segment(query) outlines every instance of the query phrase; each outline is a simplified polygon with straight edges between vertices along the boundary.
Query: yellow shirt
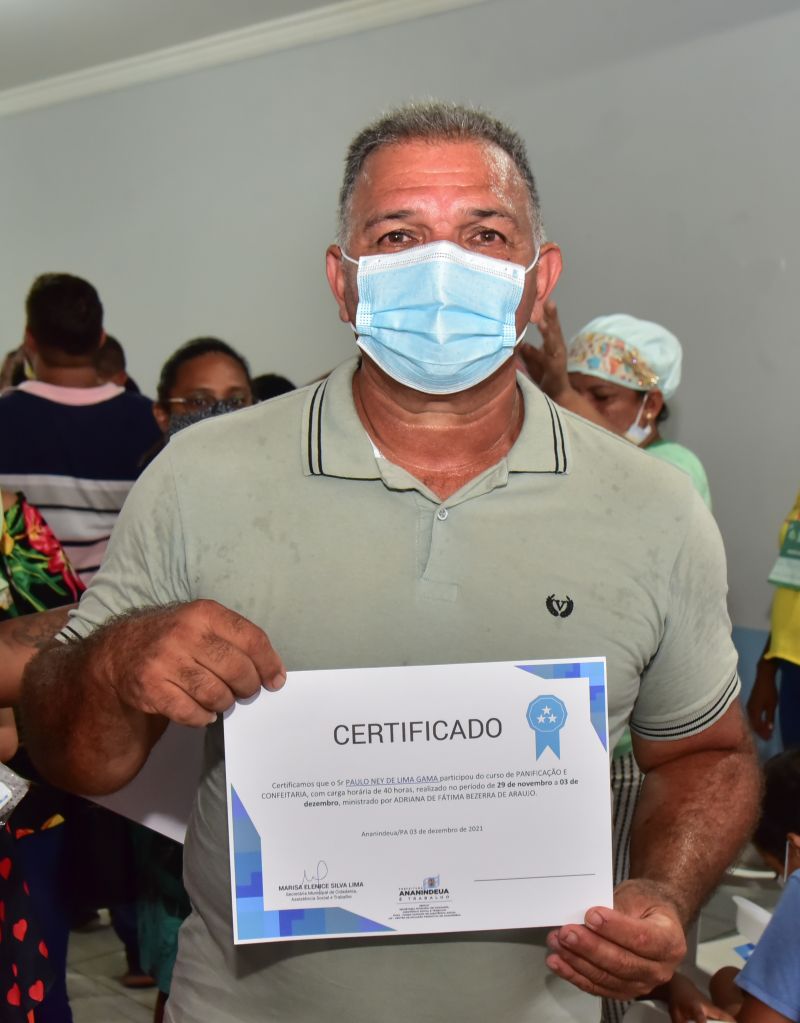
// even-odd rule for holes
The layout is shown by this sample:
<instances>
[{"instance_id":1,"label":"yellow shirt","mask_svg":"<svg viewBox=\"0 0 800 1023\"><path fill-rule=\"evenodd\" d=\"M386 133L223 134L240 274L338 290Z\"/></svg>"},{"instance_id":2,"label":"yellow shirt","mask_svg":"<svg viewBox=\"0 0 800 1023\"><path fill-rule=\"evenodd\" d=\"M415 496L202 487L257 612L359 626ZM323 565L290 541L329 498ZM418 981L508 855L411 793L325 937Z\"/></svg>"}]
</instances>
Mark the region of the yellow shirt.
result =
<instances>
[{"instance_id":1,"label":"yellow shirt","mask_svg":"<svg viewBox=\"0 0 800 1023\"><path fill-rule=\"evenodd\" d=\"M772 605L770 646L765 658L778 658L800 665L800 591L777 586ZM791 521L800 519L800 492L798 492L794 506L782 525L780 535L780 544L782 544Z\"/></svg>"}]
</instances>

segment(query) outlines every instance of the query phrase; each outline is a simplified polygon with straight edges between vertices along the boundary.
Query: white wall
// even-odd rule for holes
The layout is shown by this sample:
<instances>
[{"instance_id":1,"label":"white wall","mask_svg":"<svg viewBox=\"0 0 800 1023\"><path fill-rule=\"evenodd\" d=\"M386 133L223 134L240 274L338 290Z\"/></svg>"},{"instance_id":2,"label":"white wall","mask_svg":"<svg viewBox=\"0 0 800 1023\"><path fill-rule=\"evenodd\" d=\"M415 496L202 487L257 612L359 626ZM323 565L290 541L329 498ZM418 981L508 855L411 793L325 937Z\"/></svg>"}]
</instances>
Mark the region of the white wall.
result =
<instances>
[{"instance_id":1,"label":"white wall","mask_svg":"<svg viewBox=\"0 0 800 1023\"><path fill-rule=\"evenodd\" d=\"M204 332L223 336L250 356L254 371L280 370L300 382L320 373L352 351L352 335L337 320L323 275L323 249L332 238L342 157L350 135L389 104L429 96L479 103L513 123L528 140L550 235L563 245L567 268L557 295L568 331L601 312L627 311L667 323L685 341L686 372L669 432L698 452L708 468L717 514L731 558L732 615L739 626L765 626L770 593L766 583L778 527L798 484L794 275L800 262L795 200L800 159L795 110L800 81L796 52L800 15L795 0L601 0L494 0L484 5L0 120L0 347L12 347L22 335L22 299L35 274L67 269L93 280L105 301L108 328L125 344L133 374L151 391L161 362L181 341Z\"/></svg>"}]
</instances>

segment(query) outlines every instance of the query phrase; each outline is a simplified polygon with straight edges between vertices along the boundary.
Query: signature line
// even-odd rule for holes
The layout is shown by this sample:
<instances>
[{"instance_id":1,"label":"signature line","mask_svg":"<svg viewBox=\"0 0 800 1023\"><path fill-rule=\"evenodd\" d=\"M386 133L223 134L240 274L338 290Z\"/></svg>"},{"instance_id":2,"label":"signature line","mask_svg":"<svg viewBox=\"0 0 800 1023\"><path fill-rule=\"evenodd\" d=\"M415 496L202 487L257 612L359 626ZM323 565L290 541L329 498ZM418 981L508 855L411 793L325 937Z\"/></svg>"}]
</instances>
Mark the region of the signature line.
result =
<instances>
[{"instance_id":1,"label":"signature line","mask_svg":"<svg viewBox=\"0 0 800 1023\"><path fill-rule=\"evenodd\" d=\"M516 877L492 878L486 878L474 879L475 883L482 882L509 881L546 879L582 877L596 876L596 873L591 873L560 874L552 875L540 875Z\"/></svg>"}]
</instances>

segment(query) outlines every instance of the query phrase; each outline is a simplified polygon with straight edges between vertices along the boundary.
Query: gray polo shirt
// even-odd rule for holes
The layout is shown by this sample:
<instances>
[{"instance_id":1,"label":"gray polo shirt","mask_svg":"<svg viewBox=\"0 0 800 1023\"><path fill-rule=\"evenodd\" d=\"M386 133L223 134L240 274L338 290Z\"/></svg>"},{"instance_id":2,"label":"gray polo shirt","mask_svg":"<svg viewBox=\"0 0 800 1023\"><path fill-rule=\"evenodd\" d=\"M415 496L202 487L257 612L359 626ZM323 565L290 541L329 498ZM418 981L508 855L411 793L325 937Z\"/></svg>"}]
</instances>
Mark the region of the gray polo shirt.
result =
<instances>
[{"instance_id":1,"label":"gray polo shirt","mask_svg":"<svg viewBox=\"0 0 800 1023\"><path fill-rule=\"evenodd\" d=\"M235 609L266 629L289 669L607 656L611 748L629 719L635 732L652 739L682 738L700 731L719 719L737 694L736 655L730 639L723 549L715 523L685 475L556 406L520 376L526 412L522 432L507 457L444 501L376 451L354 411L351 384L356 360L341 366L324 382L187 430L175 437L134 487L124 507L104 564L67 628L81 636L124 608L209 597ZM222 733L220 723L208 728L205 765L186 844L185 879L195 911L184 926L167 1017L174 1023L276 1021L373 1023L415 1020L507 1023L562 1018L564 993L546 979L542 930L423 937L326 940L234 948L232 941Z\"/></svg>"}]
</instances>

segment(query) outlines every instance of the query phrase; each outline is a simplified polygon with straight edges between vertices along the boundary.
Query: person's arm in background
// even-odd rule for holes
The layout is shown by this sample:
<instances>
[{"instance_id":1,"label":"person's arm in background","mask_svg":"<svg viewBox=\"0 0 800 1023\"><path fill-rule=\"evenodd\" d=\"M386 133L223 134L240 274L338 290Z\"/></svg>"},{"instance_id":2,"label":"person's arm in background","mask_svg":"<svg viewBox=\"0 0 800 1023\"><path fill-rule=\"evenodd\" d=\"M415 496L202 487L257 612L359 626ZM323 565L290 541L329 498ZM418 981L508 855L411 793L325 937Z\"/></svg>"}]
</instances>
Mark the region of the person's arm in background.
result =
<instances>
[{"instance_id":1,"label":"person's arm in background","mask_svg":"<svg viewBox=\"0 0 800 1023\"><path fill-rule=\"evenodd\" d=\"M543 392L560 406L581 416L590 421L607 428L607 423L589 400L572 387L567 370L567 348L561 327L556 303L546 302L541 320L536 325L542 338L542 347L538 348L526 341L519 345L518 354L532 379Z\"/></svg>"},{"instance_id":2,"label":"person's arm in background","mask_svg":"<svg viewBox=\"0 0 800 1023\"><path fill-rule=\"evenodd\" d=\"M11 706L17 703L20 695L22 675L27 664L34 655L51 641L53 637L63 626L73 605L39 613L16 617L0 622L0 761L5 762L12 758L18 749L19 741L15 718Z\"/></svg>"},{"instance_id":3,"label":"person's arm in background","mask_svg":"<svg viewBox=\"0 0 800 1023\"><path fill-rule=\"evenodd\" d=\"M758 663L753 687L747 703L747 714L753 731L763 740L768 740L772 737L779 698L777 682L778 662L774 659L767 659L766 655L772 639L770 634Z\"/></svg>"},{"instance_id":4,"label":"person's arm in background","mask_svg":"<svg viewBox=\"0 0 800 1023\"><path fill-rule=\"evenodd\" d=\"M759 999L750 995L745 995L741 1010L737 1016L738 1023L796 1023L797 1017L789 1017L771 1008Z\"/></svg>"},{"instance_id":5,"label":"person's arm in background","mask_svg":"<svg viewBox=\"0 0 800 1023\"><path fill-rule=\"evenodd\" d=\"M760 773L741 709L736 701L714 725L691 737L675 741L648 741L633 733L634 754L646 777L634 818L631 842L631 879L616 887L614 909L599 907L587 912L587 926L567 925L550 934L548 963L557 973L588 993L622 1000L645 995L669 980L685 953L684 932L748 836L757 819L760 791Z\"/></svg>"},{"instance_id":6,"label":"person's arm in background","mask_svg":"<svg viewBox=\"0 0 800 1023\"><path fill-rule=\"evenodd\" d=\"M666 1002L672 1023L706 1023L717 1020L728 1021L728 1023L736 1023L735 1010L732 1006L713 997L709 999L684 975L677 973L668 984L652 992L651 997ZM741 994L735 1000L737 1010L741 1003ZM725 1009L719 1007L726 1004Z\"/></svg>"},{"instance_id":7,"label":"person's arm in background","mask_svg":"<svg viewBox=\"0 0 800 1023\"><path fill-rule=\"evenodd\" d=\"M652 995L667 1002L672 1023L705 1023L716 1020L734 1021L734 1023L796 1023L799 1015L788 1016L767 1005L759 998L743 991L736 986L735 978L742 971L733 967L724 967L713 976L710 982L711 1002L686 978L677 973L670 984Z\"/></svg>"},{"instance_id":8,"label":"person's arm in background","mask_svg":"<svg viewBox=\"0 0 800 1023\"><path fill-rule=\"evenodd\" d=\"M17 751L19 743L17 729L13 712L9 707L0 708L0 762L4 763L11 759Z\"/></svg>"},{"instance_id":9,"label":"person's arm in background","mask_svg":"<svg viewBox=\"0 0 800 1023\"><path fill-rule=\"evenodd\" d=\"M8 707L17 703L20 692L22 675L27 664L36 653L44 648L65 624L70 610L77 605L73 604L38 613L11 618L0 623L0 706Z\"/></svg>"}]
</instances>

